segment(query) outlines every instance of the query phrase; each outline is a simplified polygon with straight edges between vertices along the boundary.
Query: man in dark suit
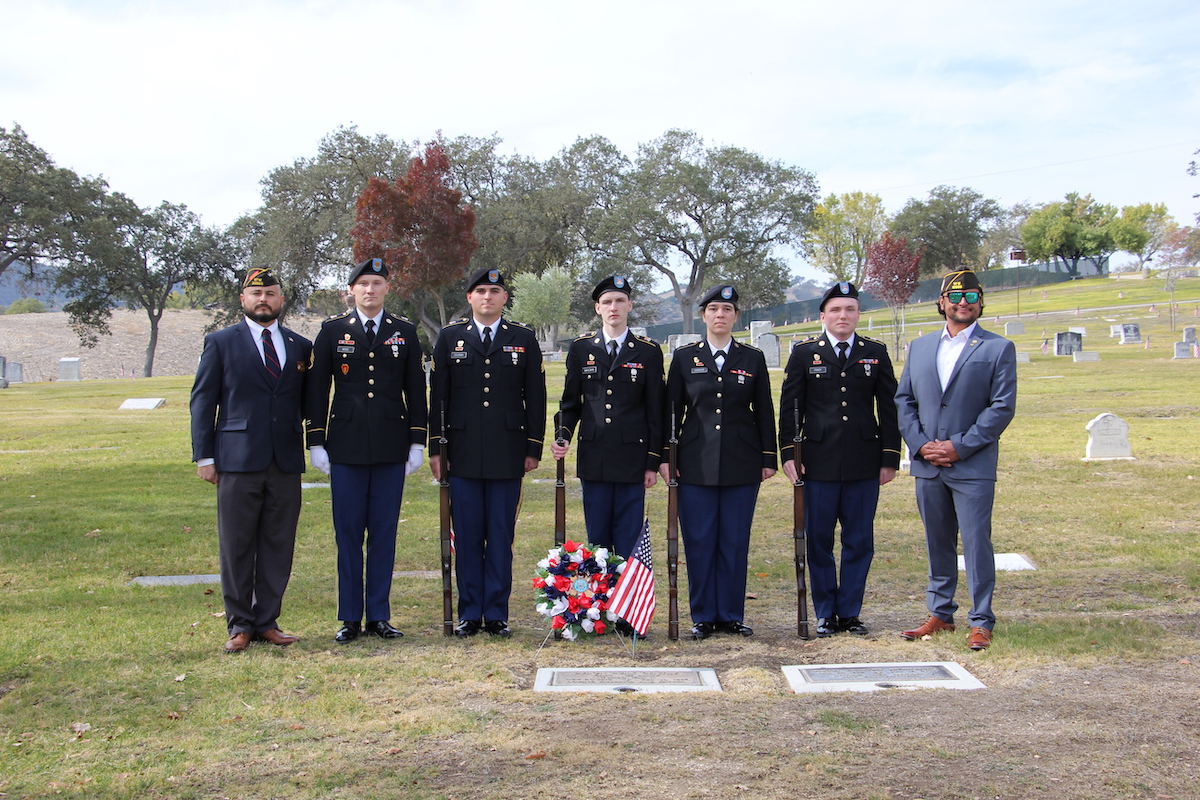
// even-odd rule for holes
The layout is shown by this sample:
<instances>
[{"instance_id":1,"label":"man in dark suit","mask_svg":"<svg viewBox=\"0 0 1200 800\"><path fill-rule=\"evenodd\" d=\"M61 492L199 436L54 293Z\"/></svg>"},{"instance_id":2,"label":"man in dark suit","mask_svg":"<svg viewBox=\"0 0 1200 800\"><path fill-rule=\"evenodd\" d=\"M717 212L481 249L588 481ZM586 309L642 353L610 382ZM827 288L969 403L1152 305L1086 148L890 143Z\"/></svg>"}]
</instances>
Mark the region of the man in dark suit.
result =
<instances>
[{"instance_id":1,"label":"man in dark suit","mask_svg":"<svg viewBox=\"0 0 1200 800\"><path fill-rule=\"evenodd\" d=\"M254 269L248 273L239 296L246 318L238 324L206 337L190 400L193 455L199 477L217 486L218 530L222 587L229 638L224 648L229 652L241 652L256 638L284 647L299 640L279 630L277 619L290 575L301 499L300 477L304 470L302 411L305 379L313 347L308 340L277 324L285 299L277 279L267 269Z\"/></svg>"},{"instance_id":2,"label":"man in dark suit","mask_svg":"<svg viewBox=\"0 0 1200 800\"><path fill-rule=\"evenodd\" d=\"M630 283L622 276L610 276L601 281L592 292L593 305L602 322L602 329L582 335L572 343L567 354L565 386L560 404L560 426L550 448L555 459L565 458L577 423L580 427L577 473L582 483L584 518L590 544L607 547L625 558L632 555L643 526L646 489L656 484L662 451L664 373L662 351L658 343L630 332L627 319L633 308ZM627 635L635 634L630 624L621 619L616 627Z\"/></svg>"},{"instance_id":3,"label":"man in dark suit","mask_svg":"<svg viewBox=\"0 0 1200 800\"><path fill-rule=\"evenodd\" d=\"M944 329L913 340L896 395L900 431L912 454L911 472L916 479L916 496L925 530L930 565L927 601L930 617L923 625L900 634L909 641L944 630L953 630L958 569L956 551L960 531L971 600L969 648L980 651L990 645L995 618L991 606L995 577L991 522L997 471L999 438L1014 416L1016 397L1016 352L1012 342L977 325L983 309L983 291L976 275L967 269L945 275L937 305L947 324Z\"/></svg>"},{"instance_id":4,"label":"man in dark suit","mask_svg":"<svg viewBox=\"0 0 1200 800\"><path fill-rule=\"evenodd\" d=\"M775 474L777 465L775 419L765 355L756 348L732 340L732 330L738 319L738 294L734 286L719 285L706 292L699 302L706 340L676 349L666 378L668 414L674 416L679 431L677 465L680 526L685 545L693 639L704 640L718 631L748 637L754 632L744 621L749 541L760 484ZM669 479L669 453L660 469L665 481Z\"/></svg>"},{"instance_id":5,"label":"man in dark suit","mask_svg":"<svg viewBox=\"0 0 1200 800\"><path fill-rule=\"evenodd\" d=\"M448 468L455 546L459 620L454 633L460 637L474 636L481 630L502 638L512 635L507 622L512 581L512 548L523 475L537 467L542 451L545 428L546 392L542 353L532 329L501 316L509 296L500 271L483 269L471 275L466 296L473 315L444 327L434 347L431 383L430 468L438 481ZM444 423L448 451L439 445Z\"/></svg>"},{"instance_id":6,"label":"man in dark suit","mask_svg":"<svg viewBox=\"0 0 1200 800\"><path fill-rule=\"evenodd\" d=\"M323 323L316 340L307 396L307 435L313 466L331 476L332 512L338 555L338 617L342 624L334 639L341 644L355 640L363 631L362 620L366 617L365 633L389 640L404 635L390 623L390 596L399 516L406 476L422 466L428 429L422 352L414 324L384 310L389 272L381 258L371 258L357 265L347 281L356 307Z\"/></svg>"},{"instance_id":7,"label":"man in dark suit","mask_svg":"<svg viewBox=\"0 0 1200 800\"><path fill-rule=\"evenodd\" d=\"M839 282L827 290L820 303L821 335L794 345L786 368L780 410L780 439L783 470L793 483L803 476L810 580L818 636L825 637L844 631L864 636L868 631L860 619L866 581L874 551L874 520L881 486L894 479L900 460L900 439L894 400L897 381L884 343L855 334L860 314L857 288L850 282ZM841 523L841 582L834 552L836 524ZM794 442L798 410L802 440L797 466Z\"/></svg>"}]
</instances>

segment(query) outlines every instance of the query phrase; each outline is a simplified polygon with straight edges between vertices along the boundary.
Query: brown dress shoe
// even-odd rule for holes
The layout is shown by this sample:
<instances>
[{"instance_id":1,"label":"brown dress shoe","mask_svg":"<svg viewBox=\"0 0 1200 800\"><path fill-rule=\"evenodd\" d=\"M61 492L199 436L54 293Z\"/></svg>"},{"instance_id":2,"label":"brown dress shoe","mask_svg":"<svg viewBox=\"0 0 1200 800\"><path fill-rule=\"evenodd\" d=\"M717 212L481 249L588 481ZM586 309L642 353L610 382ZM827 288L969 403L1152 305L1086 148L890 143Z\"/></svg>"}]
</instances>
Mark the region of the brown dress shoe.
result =
<instances>
[{"instance_id":1,"label":"brown dress shoe","mask_svg":"<svg viewBox=\"0 0 1200 800\"><path fill-rule=\"evenodd\" d=\"M968 639L968 645L970 649L976 651L985 649L990 645L992 637L992 631L982 627L971 627Z\"/></svg>"},{"instance_id":2,"label":"brown dress shoe","mask_svg":"<svg viewBox=\"0 0 1200 800\"><path fill-rule=\"evenodd\" d=\"M273 644L280 647L284 647L290 645L299 641L299 637L283 633L279 628L260 632L256 638Z\"/></svg>"},{"instance_id":3,"label":"brown dress shoe","mask_svg":"<svg viewBox=\"0 0 1200 800\"><path fill-rule=\"evenodd\" d=\"M900 636L907 640L915 640L940 631L954 631L956 627L953 623L948 623L935 616L931 615L927 621L916 629L901 632Z\"/></svg>"},{"instance_id":4,"label":"brown dress shoe","mask_svg":"<svg viewBox=\"0 0 1200 800\"><path fill-rule=\"evenodd\" d=\"M239 632L230 636L224 647L225 651L229 653L240 652L246 650L252 638L248 632Z\"/></svg>"}]
</instances>

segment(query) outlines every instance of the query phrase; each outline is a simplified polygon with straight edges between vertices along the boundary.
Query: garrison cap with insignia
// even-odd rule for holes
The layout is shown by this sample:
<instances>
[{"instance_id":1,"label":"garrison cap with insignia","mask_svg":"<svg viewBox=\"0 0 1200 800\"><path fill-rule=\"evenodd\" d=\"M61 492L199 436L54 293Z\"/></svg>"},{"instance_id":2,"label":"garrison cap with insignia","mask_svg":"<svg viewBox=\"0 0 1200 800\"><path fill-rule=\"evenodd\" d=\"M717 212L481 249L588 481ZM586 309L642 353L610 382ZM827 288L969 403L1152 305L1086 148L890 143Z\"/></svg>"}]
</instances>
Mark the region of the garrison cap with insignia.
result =
<instances>
[{"instance_id":1,"label":"garrison cap with insignia","mask_svg":"<svg viewBox=\"0 0 1200 800\"><path fill-rule=\"evenodd\" d=\"M941 292L976 290L982 292L982 287L975 272L968 270L958 270L948 274L943 278Z\"/></svg>"},{"instance_id":2,"label":"garrison cap with insignia","mask_svg":"<svg viewBox=\"0 0 1200 800\"><path fill-rule=\"evenodd\" d=\"M352 286L358 278L364 275L377 275L386 279L389 275L389 271L381 258L370 258L358 264L350 274L347 283Z\"/></svg>"},{"instance_id":3,"label":"garrison cap with insignia","mask_svg":"<svg viewBox=\"0 0 1200 800\"><path fill-rule=\"evenodd\" d=\"M598 302L601 296L605 293L611 291L623 292L627 296L631 296L632 288L626 278L620 275L616 275L607 277L597 284L592 293L592 298L594 302Z\"/></svg>"},{"instance_id":4,"label":"garrison cap with insignia","mask_svg":"<svg viewBox=\"0 0 1200 800\"><path fill-rule=\"evenodd\" d=\"M842 297L857 299L859 298L859 294L858 290L852 282L839 282L830 287L825 293L822 298L818 309L823 312L827 302L832 299Z\"/></svg>"},{"instance_id":5,"label":"garrison cap with insignia","mask_svg":"<svg viewBox=\"0 0 1200 800\"><path fill-rule=\"evenodd\" d=\"M730 303L737 307L739 296L735 287L731 285L718 285L708 290L698 303L699 307L704 308L707 304L717 301Z\"/></svg>"},{"instance_id":6,"label":"garrison cap with insignia","mask_svg":"<svg viewBox=\"0 0 1200 800\"><path fill-rule=\"evenodd\" d=\"M249 270L242 284L243 289L250 287L263 287L267 286L280 285L279 281L269 268L256 268Z\"/></svg>"},{"instance_id":7,"label":"garrison cap with insignia","mask_svg":"<svg viewBox=\"0 0 1200 800\"><path fill-rule=\"evenodd\" d=\"M507 291L503 275L499 270L493 269L482 269L475 272L471 277L468 283L467 292L471 292L475 288L480 285L495 285L499 286Z\"/></svg>"}]
</instances>

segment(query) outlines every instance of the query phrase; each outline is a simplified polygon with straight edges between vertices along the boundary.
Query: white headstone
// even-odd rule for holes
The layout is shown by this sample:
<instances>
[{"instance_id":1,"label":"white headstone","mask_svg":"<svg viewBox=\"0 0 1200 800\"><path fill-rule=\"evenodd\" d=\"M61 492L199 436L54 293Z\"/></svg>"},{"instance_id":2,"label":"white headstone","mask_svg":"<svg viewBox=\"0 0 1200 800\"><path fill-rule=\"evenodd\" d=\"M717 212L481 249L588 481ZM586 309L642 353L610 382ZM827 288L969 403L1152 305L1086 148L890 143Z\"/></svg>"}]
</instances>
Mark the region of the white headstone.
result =
<instances>
[{"instance_id":1,"label":"white headstone","mask_svg":"<svg viewBox=\"0 0 1200 800\"><path fill-rule=\"evenodd\" d=\"M1140 328L1139 323L1126 323L1121 325L1121 329L1120 344L1135 343L1141 343Z\"/></svg>"},{"instance_id":2,"label":"white headstone","mask_svg":"<svg viewBox=\"0 0 1200 800\"><path fill-rule=\"evenodd\" d=\"M1086 334L1086 327L1069 327L1068 330L1073 333L1076 333L1082 336Z\"/></svg>"},{"instance_id":3,"label":"white headstone","mask_svg":"<svg viewBox=\"0 0 1200 800\"><path fill-rule=\"evenodd\" d=\"M763 334L768 333L772 330L773 326L770 321L751 321L749 326L750 332L751 343L757 347L757 338Z\"/></svg>"},{"instance_id":4,"label":"white headstone","mask_svg":"<svg viewBox=\"0 0 1200 800\"><path fill-rule=\"evenodd\" d=\"M1078 351L1072 354L1074 362L1097 362L1101 360L1099 352L1095 351Z\"/></svg>"},{"instance_id":5,"label":"white headstone","mask_svg":"<svg viewBox=\"0 0 1200 800\"><path fill-rule=\"evenodd\" d=\"M644 338L648 338L647 329L641 326L632 326L630 329L635 336L639 336Z\"/></svg>"},{"instance_id":6,"label":"white headstone","mask_svg":"<svg viewBox=\"0 0 1200 800\"><path fill-rule=\"evenodd\" d=\"M1190 345L1197 343L1196 326L1188 326L1183 328L1183 337L1182 341Z\"/></svg>"},{"instance_id":7,"label":"white headstone","mask_svg":"<svg viewBox=\"0 0 1200 800\"><path fill-rule=\"evenodd\" d=\"M702 341L702 334L676 334L669 338L668 345L671 352L673 352L680 347ZM675 341L671 346L671 339Z\"/></svg>"},{"instance_id":8,"label":"white headstone","mask_svg":"<svg viewBox=\"0 0 1200 800\"><path fill-rule=\"evenodd\" d=\"M60 358L58 372L58 381L81 381L81 371L80 358L75 357L73 358Z\"/></svg>"},{"instance_id":9,"label":"white headstone","mask_svg":"<svg viewBox=\"0 0 1200 800\"><path fill-rule=\"evenodd\" d=\"M10 383L18 383L23 382L23 364L20 362L7 362L5 366L4 373L5 380Z\"/></svg>"},{"instance_id":10,"label":"white headstone","mask_svg":"<svg viewBox=\"0 0 1200 800\"><path fill-rule=\"evenodd\" d=\"M1023 335L1025 332L1025 327L1023 322L1019 321L1010 321L1005 323L1005 336Z\"/></svg>"},{"instance_id":11,"label":"white headstone","mask_svg":"<svg viewBox=\"0 0 1200 800\"><path fill-rule=\"evenodd\" d=\"M1030 363L1030 357L1029 353L1024 351L1016 352L1016 363Z\"/></svg>"},{"instance_id":12,"label":"white headstone","mask_svg":"<svg viewBox=\"0 0 1200 800\"><path fill-rule=\"evenodd\" d=\"M0 389L8 388L8 384L5 378L6 368L6 357L0 355Z\"/></svg>"},{"instance_id":13,"label":"white headstone","mask_svg":"<svg viewBox=\"0 0 1200 800\"><path fill-rule=\"evenodd\" d=\"M765 361L768 367L780 367L780 348L778 336L772 333L764 333L758 337L756 346L764 353Z\"/></svg>"},{"instance_id":14,"label":"white headstone","mask_svg":"<svg viewBox=\"0 0 1200 800\"><path fill-rule=\"evenodd\" d=\"M1111 324L1110 327L1110 338L1115 338L1120 336L1122 331L1122 325L1118 324Z\"/></svg>"},{"instance_id":15,"label":"white headstone","mask_svg":"<svg viewBox=\"0 0 1200 800\"><path fill-rule=\"evenodd\" d=\"M151 410L160 408L165 405L165 398L129 398L124 401L119 408L121 410Z\"/></svg>"},{"instance_id":16,"label":"white headstone","mask_svg":"<svg viewBox=\"0 0 1200 800\"><path fill-rule=\"evenodd\" d=\"M1094 418L1086 426L1089 436L1085 451L1084 461L1101 460L1136 460L1132 455L1128 439L1129 424L1112 413L1103 413Z\"/></svg>"},{"instance_id":17,"label":"white headstone","mask_svg":"<svg viewBox=\"0 0 1200 800\"><path fill-rule=\"evenodd\" d=\"M1186 342L1176 342L1174 345L1174 359L1189 359L1193 357L1192 353L1193 345Z\"/></svg>"}]
</instances>

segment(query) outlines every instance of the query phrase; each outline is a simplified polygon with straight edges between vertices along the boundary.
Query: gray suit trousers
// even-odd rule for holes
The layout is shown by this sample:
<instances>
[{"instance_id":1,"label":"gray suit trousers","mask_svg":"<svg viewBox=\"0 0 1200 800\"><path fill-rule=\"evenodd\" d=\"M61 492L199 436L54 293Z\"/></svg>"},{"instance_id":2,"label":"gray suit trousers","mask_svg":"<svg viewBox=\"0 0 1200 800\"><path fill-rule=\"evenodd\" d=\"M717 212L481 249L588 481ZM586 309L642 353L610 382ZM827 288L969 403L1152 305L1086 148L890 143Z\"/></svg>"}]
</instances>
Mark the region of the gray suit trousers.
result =
<instances>
[{"instance_id":1,"label":"gray suit trousers","mask_svg":"<svg viewBox=\"0 0 1200 800\"><path fill-rule=\"evenodd\" d=\"M957 545L960 532L972 609L968 616L971 627L993 628L996 620L991 608L995 579L995 566L991 532L991 521L995 489L995 480L955 478L953 466L940 469L934 478L916 478L916 498L925 529L929 563L929 582L927 592L927 606L930 613L946 622L952 622L958 606L954 599L958 580Z\"/></svg>"}]
</instances>

